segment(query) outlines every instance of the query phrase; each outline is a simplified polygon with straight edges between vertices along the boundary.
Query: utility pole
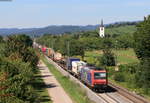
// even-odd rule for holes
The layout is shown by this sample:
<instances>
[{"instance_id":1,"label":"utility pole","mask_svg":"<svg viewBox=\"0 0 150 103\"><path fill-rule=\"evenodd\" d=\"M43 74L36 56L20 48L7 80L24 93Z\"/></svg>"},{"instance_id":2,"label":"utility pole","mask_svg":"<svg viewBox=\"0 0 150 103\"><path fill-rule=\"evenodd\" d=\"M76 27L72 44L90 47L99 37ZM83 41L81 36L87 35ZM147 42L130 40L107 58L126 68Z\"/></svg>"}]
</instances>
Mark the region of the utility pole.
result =
<instances>
[{"instance_id":1,"label":"utility pole","mask_svg":"<svg viewBox=\"0 0 150 103\"><path fill-rule=\"evenodd\" d=\"M53 52L55 53L54 50L54 44L55 40L52 40L51 43L51 47ZM54 58L54 54L53 53L52 58Z\"/></svg>"},{"instance_id":2,"label":"utility pole","mask_svg":"<svg viewBox=\"0 0 150 103\"><path fill-rule=\"evenodd\" d=\"M70 55L70 42L68 40L67 44L67 48L68 58Z\"/></svg>"},{"instance_id":3,"label":"utility pole","mask_svg":"<svg viewBox=\"0 0 150 103\"><path fill-rule=\"evenodd\" d=\"M51 47L53 50L53 39L51 42Z\"/></svg>"},{"instance_id":4,"label":"utility pole","mask_svg":"<svg viewBox=\"0 0 150 103\"><path fill-rule=\"evenodd\" d=\"M51 42L51 47L54 51L54 46L55 40L54 38Z\"/></svg>"}]
</instances>

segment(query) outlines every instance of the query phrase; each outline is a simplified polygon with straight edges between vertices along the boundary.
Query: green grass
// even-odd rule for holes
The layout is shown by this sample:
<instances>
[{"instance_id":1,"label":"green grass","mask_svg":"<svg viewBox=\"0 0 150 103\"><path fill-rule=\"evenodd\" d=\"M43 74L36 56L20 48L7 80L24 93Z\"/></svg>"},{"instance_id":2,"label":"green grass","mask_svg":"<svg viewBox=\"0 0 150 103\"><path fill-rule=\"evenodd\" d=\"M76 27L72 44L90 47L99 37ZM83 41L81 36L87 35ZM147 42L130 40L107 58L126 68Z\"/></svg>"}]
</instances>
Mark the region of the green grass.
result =
<instances>
[{"instance_id":1,"label":"green grass","mask_svg":"<svg viewBox=\"0 0 150 103\"><path fill-rule=\"evenodd\" d=\"M121 64L125 64L139 62L138 59L137 59L133 49L128 49L126 50L113 50L113 52L117 57L117 63ZM98 64L97 57L103 56L102 55L102 51L86 51L85 55L85 59L88 63L97 64Z\"/></svg>"},{"instance_id":2,"label":"green grass","mask_svg":"<svg viewBox=\"0 0 150 103\"><path fill-rule=\"evenodd\" d=\"M113 50L113 51L117 57L117 62L121 64L125 64L132 63L139 62L137 58L133 49L128 49L126 50Z\"/></svg>"},{"instance_id":3,"label":"green grass","mask_svg":"<svg viewBox=\"0 0 150 103\"><path fill-rule=\"evenodd\" d=\"M34 80L33 85L36 90L37 94L40 96L39 101L40 99L40 103L52 103L52 101L51 101L47 91L45 87L45 84L42 78L41 77L40 73L39 73L35 75L35 79Z\"/></svg>"},{"instance_id":4,"label":"green grass","mask_svg":"<svg viewBox=\"0 0 150 103\"><path fill-rule=\"evenodd\" d=\"M53 74L64 89L69 95L74 102L75 103L94 103L90 101L86 95L85 91L81 89L81 87L77 84L72 81L67 77L63 76L58 70L56 70L54 66L48 63L49 62L45 59L47 58L42 57L41 58L48 67L49 69Z\"/></svg>"}]
</instances>

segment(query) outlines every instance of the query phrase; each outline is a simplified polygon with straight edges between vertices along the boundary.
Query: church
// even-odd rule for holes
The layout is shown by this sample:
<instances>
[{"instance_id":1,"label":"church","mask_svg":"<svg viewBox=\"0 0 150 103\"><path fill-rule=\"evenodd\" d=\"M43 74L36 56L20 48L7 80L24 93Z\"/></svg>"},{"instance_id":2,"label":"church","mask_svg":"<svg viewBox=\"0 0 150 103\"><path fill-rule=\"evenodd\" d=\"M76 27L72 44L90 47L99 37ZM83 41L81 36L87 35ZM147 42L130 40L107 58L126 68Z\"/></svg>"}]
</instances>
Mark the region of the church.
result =
<instances>
[{"instance_id":1,"label":"church","mask_svg":"<svg viewBox=\"0 0 150 103\"><path fill-rule=\"evenodd\" d=\"M105 37L105 28L103 24L103 20L101 20L101 24L99 28L99 35L101 38Z\"/></svg>"}]
</instances>

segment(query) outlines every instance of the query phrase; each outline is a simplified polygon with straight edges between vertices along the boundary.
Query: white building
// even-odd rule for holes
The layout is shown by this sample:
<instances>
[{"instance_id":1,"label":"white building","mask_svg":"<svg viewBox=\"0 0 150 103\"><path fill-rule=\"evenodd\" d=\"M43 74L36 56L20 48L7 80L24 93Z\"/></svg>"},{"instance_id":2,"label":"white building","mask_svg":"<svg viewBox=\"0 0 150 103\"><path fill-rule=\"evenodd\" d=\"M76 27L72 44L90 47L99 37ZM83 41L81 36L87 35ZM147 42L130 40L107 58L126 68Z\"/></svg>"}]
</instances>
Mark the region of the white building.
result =
<instances>
[{"instance_id":1,"label":"white building","mask_svg":"<svg viewBox=\"0 0 150 103\"><path fill-rule=\"evenodd\" d=\"M101 24L99 28L99 35L101 38L105 37L105 28L103 24L103 20L102 19Z\"/></svg>"},{"instance_id":2,"label":"white building","mask_svg":"<svg viewBox=\"0 0 150 103\"><path fill-rule=\"evenodd\" d=\"M144 15L144 20L148 20L149 15L145 16Z\"/></svg>"}]
</instances>

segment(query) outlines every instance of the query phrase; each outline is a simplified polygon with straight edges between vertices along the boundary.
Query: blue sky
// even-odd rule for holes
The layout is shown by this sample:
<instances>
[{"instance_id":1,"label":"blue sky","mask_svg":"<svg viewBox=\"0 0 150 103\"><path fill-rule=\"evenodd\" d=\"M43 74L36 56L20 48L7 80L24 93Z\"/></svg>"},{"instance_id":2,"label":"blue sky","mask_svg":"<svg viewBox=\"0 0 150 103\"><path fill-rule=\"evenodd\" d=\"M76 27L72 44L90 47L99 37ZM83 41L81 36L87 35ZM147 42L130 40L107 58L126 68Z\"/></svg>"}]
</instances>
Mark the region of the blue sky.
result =
<instances>
[{"instance_id":1,"label":"blue sky","mask_svg":"<svg viewBox=\"0 0 150 103\"><path fill-rule=\"evenodd\" d=\"M106 24L115 22L120 21L131 21L142 20L144 16L150 14L150 0L13 0L10 2L0 2L0 28L14 28L18 27L19 28L38 27L42 27L50 25L81 25L96 24L100 23L101 19L104 19L104 23Z\"/></svg>"}]
</instances>

